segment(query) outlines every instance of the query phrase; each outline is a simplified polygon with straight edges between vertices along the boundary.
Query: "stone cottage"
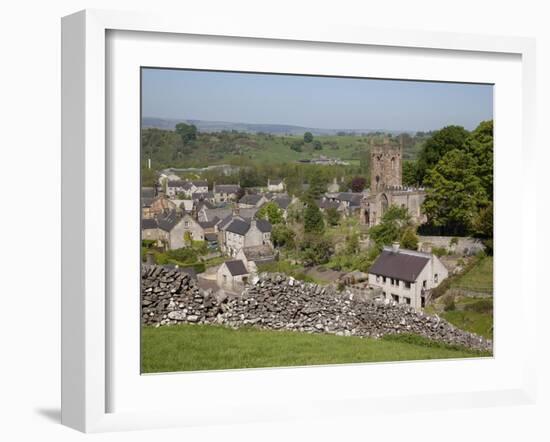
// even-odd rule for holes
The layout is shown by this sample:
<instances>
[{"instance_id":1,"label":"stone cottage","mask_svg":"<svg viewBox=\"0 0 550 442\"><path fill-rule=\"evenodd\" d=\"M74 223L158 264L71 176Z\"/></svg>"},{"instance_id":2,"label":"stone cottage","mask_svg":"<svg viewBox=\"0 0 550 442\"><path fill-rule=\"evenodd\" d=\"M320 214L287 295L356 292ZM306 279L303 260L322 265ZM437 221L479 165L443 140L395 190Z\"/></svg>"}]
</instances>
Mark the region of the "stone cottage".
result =
<instances>
[{"instance_id":1,"label":"stone cottage","mask_svg":"<svg viewBox=\"0 0 550 442\"><path fill-rule=\"evenodd\" d=\"M229 291L238 292L242 290L248 281L249 276L250 276L245 264L242 260L232 260L224 262L218 269L216 277L218 286L223 289Z\"/></svg>"}]
</instances>

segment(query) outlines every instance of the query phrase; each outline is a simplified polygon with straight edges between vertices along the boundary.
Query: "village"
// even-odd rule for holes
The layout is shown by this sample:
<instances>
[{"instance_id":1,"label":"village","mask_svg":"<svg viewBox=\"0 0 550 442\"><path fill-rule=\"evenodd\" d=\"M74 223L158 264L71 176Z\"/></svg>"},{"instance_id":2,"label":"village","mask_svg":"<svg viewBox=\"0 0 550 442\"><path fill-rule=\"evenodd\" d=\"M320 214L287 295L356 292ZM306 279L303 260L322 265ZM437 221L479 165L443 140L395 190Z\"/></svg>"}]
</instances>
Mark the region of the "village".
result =
<instances>
[{"instance_id":1,"label":"village","mask_svg":"<svg viewBox=\"0 0 550 442\"><path fill-rule=\"evenodd\" d=\"M274 236L274 230L291 223L289 213L293 207L315 206L322 215L321 223L330 224L329 217L336 217L337 222L355 226L357 234L356 251L370 248L369 229L382 223L384 214L392 207L406 209L411 225L418 226L427 220L421 209L426 193L423 188L402 186L402 145L385 141L370 150L371 177L370 186L358 193L345 188L335 179L316 200L290 195L287 191L284 178L269 178L266 187L242 188L239 183L219 184L201 179L184 179L170 172L160 172L155 186L141 188L143 259L146 264L161 264L168 268L175 268L192 276L202 288L226 292L230 295L239 295L258 272L272 270L285 272L285 268L276 263L289 253L281 246L286 241ZM324 270L327 275L316 274L323 283L355 290L359 294L388 303L408 305L417 311L424 309L430 301L432 290L439 286L453 271L457 271L456 260L447 260L446 264L431 250L434 244L441 249L441 238L429 238L412 248L404 248L397 242L383 245L365 272L353 267L345 271ZM480 242L467 238L451 241L447 238L443 248L461 251L457 255L472 255L484 249ZM177 252L193 251L199 265L184 266L177 258ZM153 250L164 250L174 258L156 259ZM296 276L296 272L288 271L289 276ZM308 270L315 273L315 265Z\"/></svg>"}]
</instances>

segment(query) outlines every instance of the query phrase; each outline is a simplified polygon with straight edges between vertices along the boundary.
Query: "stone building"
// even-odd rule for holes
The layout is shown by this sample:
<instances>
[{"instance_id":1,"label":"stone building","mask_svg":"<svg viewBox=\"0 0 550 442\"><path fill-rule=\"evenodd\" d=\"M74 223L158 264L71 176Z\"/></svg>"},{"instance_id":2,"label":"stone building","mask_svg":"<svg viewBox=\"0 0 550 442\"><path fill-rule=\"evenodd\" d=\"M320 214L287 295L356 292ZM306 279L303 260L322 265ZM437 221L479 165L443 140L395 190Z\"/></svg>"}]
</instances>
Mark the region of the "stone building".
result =
<instances>
[{"instance_id":1,"label":"stone building","mask_svg":"<svg viewBox=\"0 0 550 442\"><path fill-rule=\"evenodd\" d=\"M432 254L404 249L400 249L398 242L391 247L385 247L380 255L369 269L369 285L381 290L382 296L387 300L409 305L419 312L429 300L430 290L438 286L442 281L448 277L448 270L436 256Z\"/></svg>"},{"instance_id":2,"label":"stone building","mask_svg":"<svg viewBox=\"0 0 550 442\"><path fill-rule=\"evenodd\" d=\"M223 263L217 270L216 278L218 286L225 290L239 292L243 289L245 284L248 282L249 274L248 270L245 264L242 260L231 260Z\"/></svg>"},{"instance_id":3,"label":"stone building","mask_svg":"<svg viewBox=\"0 0 550 442\"><path fill-rule=\"evenodd\" d=\"M386 210L392 205L407 208L414 222L420 224L426 221L426 217L420 210L426 194L424 189L406 187L402 186L402 168L403 146L392 144L386 139L383 144L371 146L370 162L371 176L370 191L361 199L360 222L370 227L379 224Z\"/></svg>"}]
</instances>

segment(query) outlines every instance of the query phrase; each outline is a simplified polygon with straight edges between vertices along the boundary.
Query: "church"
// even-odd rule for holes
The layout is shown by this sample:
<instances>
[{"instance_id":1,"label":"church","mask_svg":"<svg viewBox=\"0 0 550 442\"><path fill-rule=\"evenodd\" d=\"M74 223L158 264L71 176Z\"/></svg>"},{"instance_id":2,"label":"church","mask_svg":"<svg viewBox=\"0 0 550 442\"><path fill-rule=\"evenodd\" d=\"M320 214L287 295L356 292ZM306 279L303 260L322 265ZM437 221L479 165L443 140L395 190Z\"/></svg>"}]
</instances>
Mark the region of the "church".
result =
<instances>
[{"instance_id":1,"label":"church","mask_svg":"<svg viewBox=\"0 0 550 442\"><path fill-rule=\"evenodd\" d=\"M398 145L393 144L386 138L382 144L371 146L370 158L371 180L369 193L362 198L360 214L361 223L369 227L379 224L386 210L392 205L407 208L414 222L420 224L426 221L426 217L421 212L421 207L426 195L425 189L419 188L403 187L402 182L402 169L403 147L402 142Z\"/></svg>"}]
</instances>

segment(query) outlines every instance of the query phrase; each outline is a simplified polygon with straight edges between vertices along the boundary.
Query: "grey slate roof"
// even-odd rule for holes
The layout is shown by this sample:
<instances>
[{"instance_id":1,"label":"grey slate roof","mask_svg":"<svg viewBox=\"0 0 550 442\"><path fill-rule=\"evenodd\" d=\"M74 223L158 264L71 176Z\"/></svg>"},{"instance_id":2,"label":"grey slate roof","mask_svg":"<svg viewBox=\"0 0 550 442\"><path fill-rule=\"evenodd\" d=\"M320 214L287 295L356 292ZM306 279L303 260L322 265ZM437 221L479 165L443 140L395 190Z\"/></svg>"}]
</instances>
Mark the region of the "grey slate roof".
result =
<instances>
[{"instance_id":1,"label":"grey slate roof","mask_svg":"<svg viewBox=\"0 0 550 442\"><path fill-rule=\"evenodd\" d=\"M272 226L270 222L266 220L261 219L256 221L256 224L259 230L264 233L271 232L272 230Z\"/></svg>"},{"instance_id":2,"label":"grey slate roof","mask_svg":"<svg viewBox=\"0 0 550 442\"><path fill-rule=\"evenodd\" d=\"M181 218L177 214L175 210L171 210L168 214L159 216L157 220L159 228L169 233L177 224Z\"/></svg>"},{"instance_id":3,"label":"grey slate roof","mask_svg":"<svg viewBox=\"0 0 550 442\"><path fill-rule=\"evenodd\" d=\"M155 219L149 218L143 218L141 221L141 228L142 230L149 229L156 229L158 226L157 222Z\"/></svg>"},{"instance_id":4,"label":"grey slate roof","mask_svg":"<svg viewBox=\"0 0 550 442\"><path fill-rule=\"evenodd\" d=\"M336 198L341 201L346 201L350 203L350 205L357 206L359 206L361 202L362 197L362 193L346 192L342 192L338 194Z\"/></svg>"},{"instance_id":5,"label":"grey slate roof","mask_svg":"<svg viewBox=\"0 0 550 442\"><path fill-rule=\"evenodd\" d=\"M199 221L198 224L203 228L211 228L215 226L220 220L218 217L214 217L212 220L206 221Z\"/></svg>"},{"instance_id":6,"label":"grey slate roof","mask_svg":"<svg viewBox=\"0 0 550 442\"><path fill-rule=\"evenodd\" d=\"M248 274L248 271L242 260L234 260L232 261L226 261L225 264L227 267L232 276L236 276Z\"/></svg>"},{"instance_id":7,"label":"grey slate roof","mask_svg":"<svg viewBox=\"0 0 550 442\"><path fill-rule=\"evenodd\" d=\"M280 209L286 210L290 204L291 202L291 198L289 197L278 197L272 199L272 201L279 206Z\"/></svg>"},{"instance_id":8,"label":"grey slate roof","mask_svg":"<svg viewBox=\"0 0 550 442\"><path fill-rule=\"evenodd\" d=\"M214 193L236 193L240 190L240 186L237 184L219 184L221 185L216 185L214 189Z\"/></svg>"},{"instance_id":9,"label":"grey slate roof","mask_svg":"<svg viewBox=\"0 0 550 442\"><path fill-rule=\"evenodd\" d=\"M246 204L255 205L261 200L263 196L258 194L247 194L242 197L239 201L241 203Z\"/></svg>"},{"instance_id":10,"label":"grey slate roof","mask_svg":"<svg viewBox=\"0 0 550 442\"><path fill-rule=\"evenodd\" d=\"M430 255L417 252L409 253L405 250L399 250L397 253L385 248L370 268L368 273L411 282L415 282L418 276L430 259Z\"/></svg>"},{"instance_id":11,"label":"grey slate roof","mask_svg":"<svg viewBox=\"0 0 550 442\"><path fill-rule=\"evenodd\" d=\"M205 239L210 242L214 242L218 241L218 237L216 233L205 233Z\"/></svg>"},{"instance_id":12,"label":"grey slate roof","mask_svg":"<svg viewBox=\"0 0 550 442\"><path fill-rule=\"evenodd\" d=\"M227 231L238 234L242 236L244 236L248 231L250 227L250 224L246 222L239 219L233 219L226 229Z\"/></svg>"}]
</instances>

